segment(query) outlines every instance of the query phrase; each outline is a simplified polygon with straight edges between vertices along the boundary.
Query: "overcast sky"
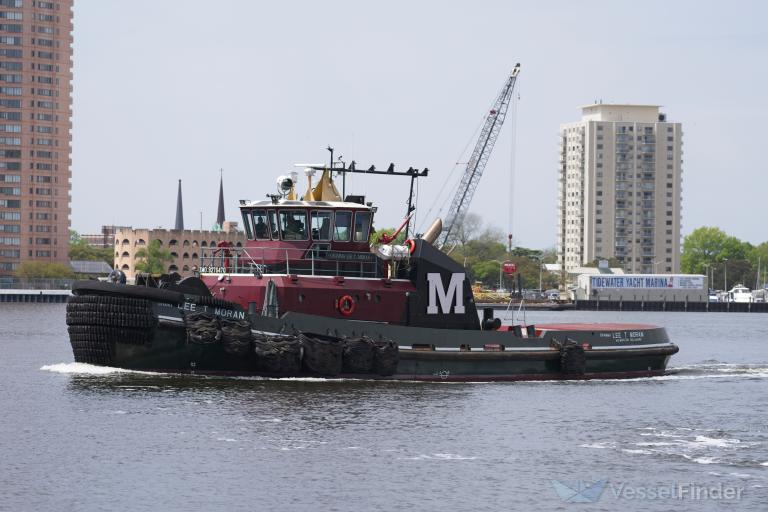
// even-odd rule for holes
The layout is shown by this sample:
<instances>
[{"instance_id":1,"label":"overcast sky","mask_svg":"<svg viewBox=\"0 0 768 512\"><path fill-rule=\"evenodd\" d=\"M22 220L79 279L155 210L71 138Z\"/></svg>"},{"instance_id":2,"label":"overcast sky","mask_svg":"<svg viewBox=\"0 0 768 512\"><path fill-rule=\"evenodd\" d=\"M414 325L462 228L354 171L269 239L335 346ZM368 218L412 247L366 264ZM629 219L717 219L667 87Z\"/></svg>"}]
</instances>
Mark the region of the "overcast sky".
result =
<instances>
[{"instance_id":1,"label":"overcast sky","mask_svg":"<svg viewBox=\"0 0 768 512\"><path fill-rule=\"evenodd\" d=\"M237 199L260 199L275 190L275 178L300 162L326 162L328 145L362 165L429 167L431 175L420 184L418 223L423 223L444 182L449 190L463 169L462 149L474 145L473 135L515 62L522 63L516 117L508 117L470 209L506 232L511 206L516 244L537 248L554 246L556 233L557 132L560 124L580 119L580 106L594 101L661 104L669 120L684 124L683 235L702 225L714 225L753 244L768 240L764 218L768 197L766 125L768 118L768 9L763 2L472 1L294 2L143 0L130 1L75 0L72 225L81 233L98 232L102 224L173 227L177 180L183 180L186 227L190 228L211 227L216 215L219 169L223 167L227 219L238 219ZM349 180L347 192L363 193L379 207L377 227L398 225L404 214L408 182L404 179L359 177ZM513 195L509 195L513 151L515 174Z\"/></svg>"}]
</instances>

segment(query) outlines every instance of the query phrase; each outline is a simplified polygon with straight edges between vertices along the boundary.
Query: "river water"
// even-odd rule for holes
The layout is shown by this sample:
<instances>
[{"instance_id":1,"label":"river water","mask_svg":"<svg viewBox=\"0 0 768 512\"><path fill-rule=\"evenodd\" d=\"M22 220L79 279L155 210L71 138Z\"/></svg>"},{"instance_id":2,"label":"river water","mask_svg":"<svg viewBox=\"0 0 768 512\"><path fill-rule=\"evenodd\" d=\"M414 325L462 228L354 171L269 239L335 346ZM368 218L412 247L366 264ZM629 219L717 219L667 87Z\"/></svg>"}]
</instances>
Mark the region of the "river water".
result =
<instances>
[{"instance_id":1,"label":"river water","mask_svg":"<svg viewBox=\"0 0 768 512\"><path fill-rule=\"evenodd\" d=\"M1 304L0 317L0 510L122 510L333 511L404 510L436 511L575 510L766 510L768 506L768 314L569 312L528 313L527 322L616 321L664 324L682 351L672 358L670 376L622 381L449 384L190 377L117 371L73 363L64 320L64 305Z\"/></svg>"}]
</instances>

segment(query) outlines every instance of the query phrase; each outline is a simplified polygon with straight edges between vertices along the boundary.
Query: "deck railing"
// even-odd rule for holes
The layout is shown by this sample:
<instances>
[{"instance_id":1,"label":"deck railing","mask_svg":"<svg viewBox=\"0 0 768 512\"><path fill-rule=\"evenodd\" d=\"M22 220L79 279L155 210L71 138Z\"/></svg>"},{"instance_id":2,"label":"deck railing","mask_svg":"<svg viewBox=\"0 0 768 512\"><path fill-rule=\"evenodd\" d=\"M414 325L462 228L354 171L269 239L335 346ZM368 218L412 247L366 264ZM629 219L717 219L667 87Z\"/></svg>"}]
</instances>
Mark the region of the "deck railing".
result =
<instances>
[{"instance_id":1,"label":"deck railing","mask_svg":"<svg viewBox=\"0 0 768 512\"><path fill-rule=\"evenodd\" d=\"M205 248L201 250L199 272L204 273L262 275L267 274L289 274L323 276L337 276L374 278L383 277L382 265L372 252L332 251L327 245L317 246L307 249L301 249L266 247L223 247Z\"/></svg>"}]
</instances>

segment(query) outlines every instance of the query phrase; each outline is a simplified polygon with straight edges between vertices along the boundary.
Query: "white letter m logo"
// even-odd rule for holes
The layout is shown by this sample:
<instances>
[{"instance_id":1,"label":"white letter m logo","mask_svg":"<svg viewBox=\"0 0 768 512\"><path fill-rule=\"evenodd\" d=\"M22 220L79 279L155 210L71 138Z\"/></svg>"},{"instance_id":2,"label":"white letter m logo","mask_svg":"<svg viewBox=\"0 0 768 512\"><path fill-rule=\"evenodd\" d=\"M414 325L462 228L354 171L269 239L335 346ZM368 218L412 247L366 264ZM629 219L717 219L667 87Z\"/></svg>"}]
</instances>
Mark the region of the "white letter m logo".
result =
<instances>
[{"instance_id":1,"label":"white letter m logo","mask_svg":"<svg viewBox=\"0 0 768 512\"><path fill-rule=\"evenodd\" d=\"M429 303L427 309L427 314L450 313L451 305L455 302L454 313L459 314L465 313L465 308L463 304L463 284L465 277L465 273L452 273L447 292L443 287L443 282L439 273L427 273L427 279L429 286ZM438 298L440 305L440 311L438 311L437 302Z\"/></svg>"}]
</instances>

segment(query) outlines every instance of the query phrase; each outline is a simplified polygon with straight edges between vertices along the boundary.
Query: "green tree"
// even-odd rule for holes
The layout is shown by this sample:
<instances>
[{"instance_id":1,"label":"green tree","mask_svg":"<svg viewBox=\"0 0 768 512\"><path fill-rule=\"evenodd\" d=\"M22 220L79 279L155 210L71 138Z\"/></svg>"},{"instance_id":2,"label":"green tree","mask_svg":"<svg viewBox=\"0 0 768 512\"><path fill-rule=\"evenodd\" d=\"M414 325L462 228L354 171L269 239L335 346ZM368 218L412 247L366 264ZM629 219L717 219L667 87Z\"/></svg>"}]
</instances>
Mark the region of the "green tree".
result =
<instances>
[{"instance_id":1,"label":"green tree","mask_svg":"<svg viewBox=\"0 0 768 512\"><path fill-rule=\"evenodd\" d=\"M542 261L545 263L558 263L559 260L556 249L554 247L550 247L542 250Z\"/></svg>"},{"instance_id":2,"label":"green tree","mask_svg":"<svg viewBox=\"0 0 768 512\"><path fill-rule=\"evenodd\" d=\"M707 267L721 263L725 260L744 260L751 251L751 244L743 243L738 239L715 227L699 227L684 238L681 260L681 270L685 273L704 274Z\"/></svg>"},{"instance_id":3,"label":"green tree","mask_svg":"<svg viewBox=\"0 0 768 512\"><path fill-rule=\"evenodd\" d=\"M68 255L70 260L104 261L112 268L114 261L113 253L114 249L112 246L104 248L93 247L80 237L78 232L70 229L70 238L69 251Z\"/></svg>"},{"instance_id":4,"label":"green tree","mask_svg":"<svg viewBox=\"0 0 768 512\"><path fill-rule=\"evenodd\" d=\"M768 282L768 242L763 242L763 243L753 248L749 255L749 260L755 270L755 279L757 281L757 286L761 288ZM757 274L759 271L759 280Z\"/></svg>"},{"instance_id":5,"label":"green tree","mask_svg":"<svg viewBox=\"0 0 768 512\"><path fill-rule=\"evenodd\" d=\"M167 263L173 259L169 250L163 248L159 240L152 240L149 245L140 249L136 253L136 258L140 260L136 264L136 271L141 272L146 272L152 274L161 274L165 272Z\"/></svg>"},{"instance_id":6,"label":"green tree","mask_svg":"<svg viewBox=\"0 0 768 512\"><path fill-rule=\"evenodd\" d=\"M482 227L483 223L482 218L477 214L471 212L466 214L462 220L453 226L446 242L446 248L449 250L454 247L463 247L470 241L478 238L483 231ZM444 229L447 229L447 225L444 225Z\"/></svg>"},{"instance_id":7,"label":"green tree","mask_svg":"<svg viewBox=\"0 0 768 512\"><path fill-rule=\"evenodd\" d=\"M47 278L49 279L62 278L62 279L75 277L73 270L67 265L60 263L52 263L40 261L26 261L19 264L15 272L16 277L31 279L36 278Z\"/></svg>"}]
</instances>

